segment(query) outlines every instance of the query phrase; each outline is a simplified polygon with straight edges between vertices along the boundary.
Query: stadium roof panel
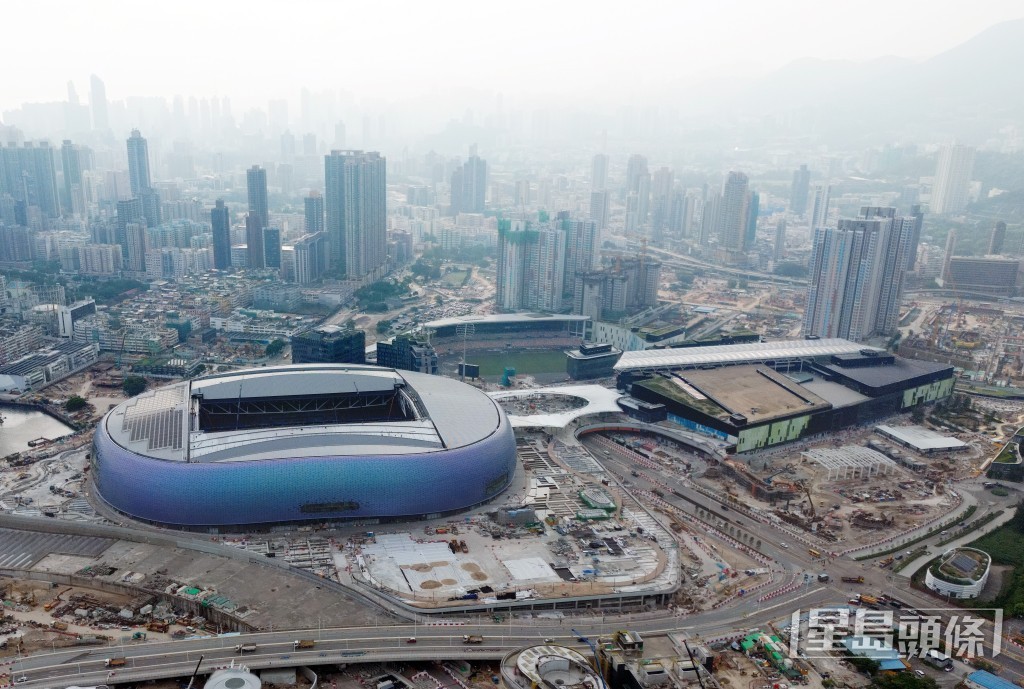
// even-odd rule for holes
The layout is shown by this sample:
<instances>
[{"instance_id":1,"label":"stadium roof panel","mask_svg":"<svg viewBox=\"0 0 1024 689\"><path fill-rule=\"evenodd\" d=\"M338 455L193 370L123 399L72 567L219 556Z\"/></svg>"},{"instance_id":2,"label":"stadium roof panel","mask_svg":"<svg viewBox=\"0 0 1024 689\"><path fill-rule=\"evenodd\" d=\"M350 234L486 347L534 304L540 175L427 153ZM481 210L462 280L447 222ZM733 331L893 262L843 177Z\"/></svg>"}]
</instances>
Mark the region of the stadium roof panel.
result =
<instances>
[{"instance_id":1,"label":"stadium roof panel","mask_svg":"<svg viewBox=\"0 0 1024 689\"><path fill-rule=\"evenodd\" d=\"M625 352L615 366L617 372L650 369L664 369L694 367L704 365L716 365L750 363L781 359L815 358L847 353L855 353L865 349L872 349L862 344L839 338L812 340L797 340L679 348L653 349Z\"/></svg>"},{"instance_id":2,"label":"stadium roof panel","mask_svg":"<svg viewBox=\"0 0 1024 689\"><path fill-rule=\"evenodd\" d=\"M374 454L375 446L380 454L414 454L463 447L483 440L496 432L502 419L498 407L483 392L452 379L419 373L368 366L315 364L273 367L215 375L147 391L113 409L103 422L110 437L124 448L149 457L173 461L223 462L284 458ZM200 426L194 414L207 404L230 409L236 402L242 415L249 413L244 407L262 400L284 414L285 422L223 427ZM416 405L417 412L402 419L381 420L355 416L347 423L344 410L350 403L345 396L357 397L356 393L375 393L382 397L373 404L390 405L387 395L397 394L394 404ZM341 400L339 416L303 417L303 404L322 405L324 399Z\"/></svg>"},{"instance_id":3,"label":"stadium roof panel","mask_svg":"<svg viewBox=\"0 0 1024 689\"><path fill-rule=\"evenodd\" d=\"M966 446L966 443L954 437L942 435L921 426L894 426L881 424L876 426L876 430L883 435L888 436L920 451L943 450L959 449Z\"/></svg>"}]
</instances>

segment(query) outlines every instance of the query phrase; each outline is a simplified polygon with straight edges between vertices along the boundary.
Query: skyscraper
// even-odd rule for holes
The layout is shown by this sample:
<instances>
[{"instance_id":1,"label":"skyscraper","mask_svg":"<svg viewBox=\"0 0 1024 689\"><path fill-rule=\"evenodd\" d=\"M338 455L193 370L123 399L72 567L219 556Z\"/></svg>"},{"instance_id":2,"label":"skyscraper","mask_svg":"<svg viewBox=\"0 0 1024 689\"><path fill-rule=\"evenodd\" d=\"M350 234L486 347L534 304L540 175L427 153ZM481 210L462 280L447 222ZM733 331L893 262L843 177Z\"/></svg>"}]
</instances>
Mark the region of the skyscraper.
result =
<instances>
[{"instance_id":1,"label":"skyscraper","mask_svg":"<svg viewBox=\"0 0 1024 689\"><path fill-rule=\"evenodd\" d=\"M567 242L564 273L563 292L571 292L575 283L576 273L593 271L596 261L596 253L598 246L598 226L594 220L566 219L560 221L561 228L565 234Z\"/></svg>"},{"instance_id":2,"label":"skyscraper","mask_svg":"<svg viewBox=\"0 0 1024 689\"><path fill-rule=\"evenodd\" d=\"M268 227L263 229L264 268L273 269L281 269L281 264L282 246L281 241L281 233L280 228Z\"/></svg>"},{"instance_id":3,"label":"skyscraper","mask_svg":"<svg viewBox=\"0 0 1024 689\"><path fill-rule=\"evenodd\" d=\"M323 198L318 191L313 190L304 200L305 220L305 230L306 234L312 234L324 231L324 205Z\"/></svg>"},{"instance_id":4,"label":"skyscraper","mask_svg":"<svg viewBox=\"0 0 1024 689\"><path fill-rule=\"evenodd\" d=\"M454 171L451 177L451 195L450 214L454 216L460 213L482 213L485 206L485 197L487 174L487 163L476 155L476 147L472 146L469 157L465 163Z\"/></svg>"},{"instance_id":5,"label":"skyscraper","mask_svg":"<svg viewBox=\"0 0 1024 689\"><path fill-rule=\"evenodd\" d=\"M265 268L264 238L263 227L259 216L255 213L251 211L245 217L247 252L246 251L248 269L261 269Z\"/></svg>"},{"instance_id":6,"label":"skyscraper","mask_svg":"<svg viewBox=\"0 0 1024 689\"><path fill-rule=\"evenodd\" d=\"M931 212L937 214L949 213L962 211L967 205L970 179L973 169L975 151L972 147L956 144L954 145L945 145L940 149L932 192L931 201L929 205Z\"/></svg>"},{"instance_id":7,"label":"skyscraper","mask_svg":"<svg viewBox=\"0 0 1024 689\"><path fill-rule=\"evenodd\" d=\"M638 191L641 177L648 174L648 162L645 156L638 154L632 154L627 161L626 182L626 193Z\"/></svg>"},{"instance_id":8,"label":"skyscraper","mask_svg":"<svg viewBox=\"0 0 1024 689\"><path fill-rule=\"evenodd\" d=\"M774 253L774 260L777 262L784 260L786 256L786 234L787 224L785 219L778 219L776 226L776 230L773 249Z\"/></svg>"},{"instance_id":9,"label":"skyscraper","mask_svg":"<svg viewBox=\"0 0 1024 689\"><path fill-rule=\"evenodd\" d=\"M0 150L0 199L8 193L14 202L14 214L18 216L20 225L28 225L29 209L34 207L45 217L54 218L60 215L60 207L53 150L46 141L41 141L37 145L26 141L22 147L18 147L12 142Z\"/></svg>"},{"instance_id":10,"label":"skyscraper","mask_svg":"<svg viewBox=\"0 0 1024 689\"><path fill-rule=\"evenodd\" d=\"M526 221L499 221L498 258L496 289L496 304L499 309L511 311L522 309L546 311L557 311L561 309L564 279L566 239L564 230L546 225L533 229Z\"/></svg>"},{"instance_id":11,"label":"skyscraper","mask_svg":"<svg viewBox=\"0 0 1024 689\"><path fill-rule=\"evenodd\" d=\"M917 257L919 244L923 226L924 215L919 204L915 204L910 207L910 216L913 221L913 228L907 253L908 261L908 270L915 270L917 263Z\"/></svg>"},{"instance_id":12,"label":"skyscraper","mask_svg":"<svg viewBox=\"0 0 1024 689\"><path fill-rule=\"evenodd\" d=\"M808 199L810 178L810 172L806 165L801 165L799 169L794 171L790 194L789 211L795 214L802 215L806 212Z\"/></svg>"},{"instance_id":13,"label":"skyscraper","mask_svg":"<svg viewBox=\"0 0 1024 689\"><path fill-rule=\"evenodd\" d=\"M735 251L744 251L747 247L746 242L748 231L750 201L748 185L749 181L747 175L741 172L730 171L723 185L721 202L718 213L718 226L719 242L724 248Z\"/></svg>"},{"instance_id":14,"label":"skyscraper","mask_svg":"<svg viewBox=\"0 0 1024 689\"><path fill-rule=\"evenodd\" d=\"M255 215L262 228L270 227L266 170L258 165L253 165L247 172L247 188L249 213Z\"/></svg>"},{"instance_id":15,"label":"skyscraper","mask_svg":"<svg viewBox=\"0 0 1024 689\"><path fill-rule=\"evenodd\" d=\"M813 191L813 199L810 222L810 228L812 232L820 227L824 227L828 223L831 188L831 184L816 184Z\"/></svg>"},{"instance_id":16,"label":"skyscraper","mask_svg":"<svg viewBox=\"0 0 1024 689\"><path fill-rule=\"evenodd\" d=\"M594 221L598 230L606 230L609 211L609 206L610 196L607 190L591 192L589 215L590 219Z\"/></svg>"},{"instance_id":17,"label":"skyscraper","mask_svg":"<svg viewBox=\"0 0 1024 689\"><path fill-rule=\"evenodd\" d=\"M896 329L906 270L908 250L913 227L913 218L898 217L894 208L863 207L859 219L840 219L837 228L819 227L814 232L807 301L803 325L803 335L861 340L876 335L889 335Z\"/></svg>"},{"instance_id":18,"label":"skyscraper","mask_svg":"<svg viewBox=\"0 0 1024 689\"><path fill-rule=\"evenodd\" d=\"M141 199L137 198L117 201L117 226L116 243L122 248L122 256L126 261L128 258L128 230L127 228L129 224L139 224L145 226L145 216Z\"/></svg>"},{"instance_id":19,"label":"skyscraper","mask_svg":"<svg viewBox=\"0 0 1024 689\"><path fill-rule=\"evenodd\" d=\"M213 239L214 267L220 270L225 270L231 268L230 214L222 199L217 199L214 207L211 211L211 222Z\"/></svg>"},{"instance_id":20,"label":"skyscraper","mask_svg":"<svg viewBox=\"0 0 1024 689\"><path fill-rule=\"evenodd\" d=\"M591 182L591 192L597 192L607 190L607 177L609 161L608 155L603 153L599 153L594 156L592 161Z\"/></svg>"},{"instance_id":21,"label":"skyscraper","mask_svg":"<svg viewBox=\"0 0 1024 689\"><path fill-rule=\"evenodd\" d=\"M997 255L1002 254L1005 240L1007 226L1005 222L1001 221L996 221L991 232L989 245L988 254L993 255Z\"/></svg>"},{"instance_id":22,"label":"skyscraper","mask_svg":"<svg viewBox=\"0 0 1024 689\"><path fill-rule=\"evenodd\" d=\"M129 175L132 197L141 198L142 192L151 188L150 164L148 154L148 141L143 137L138 129L133 129L127 141L127 148Z\"/></svg>"},{"instance_id":23,"label":"skyscraper","mask_svg":"<svg viewBox=\"0 0 1024 689\"><path fill-rule=\"evenodd\" d=\"M82 172L84 167L81 148L75 145L69 140L64 140L61 149L61 159L63 176L64 192L62 203L65 215L73 215L85 216L85 197L82 182Z\"/></svg>"},{"instance_id":24,"label":"skyscraper","mask_svg":"<svg viewBox=\"0 0 1024 689\"><path fill-rule=\"evenodd\" d=\"M90 79L90 103L92 114L92 125L94 130L101 131L105 131L109 129L109 121L107 101L104 82L97 75L93 74Z\"/></svg>"},{"instance_id":25,"label":"skyscraper","mask_svg":"<svg viewBox=\"0 0 1024 689\"><path fill-rule=\"evenodd\" d=\"M671 201L674 181L674 173L670 168L662 167L654 172L651 182L650 220L651 236L656 241L660 240L668 227Z\"/></svg>"},{"instance_id":26,"label":"skyscraper","mask_svg":"<svg viewBox=\"0 0 1024 689\"><path fill-rule=\"evenodd\" d=\"M325 191L326 229L329 238L331 255L330 267L343 272L348 278L360 278L381 269L386 262L386 159L377 152L349 151L332 151L325 159Z\"/></svg>"}]
</instances>

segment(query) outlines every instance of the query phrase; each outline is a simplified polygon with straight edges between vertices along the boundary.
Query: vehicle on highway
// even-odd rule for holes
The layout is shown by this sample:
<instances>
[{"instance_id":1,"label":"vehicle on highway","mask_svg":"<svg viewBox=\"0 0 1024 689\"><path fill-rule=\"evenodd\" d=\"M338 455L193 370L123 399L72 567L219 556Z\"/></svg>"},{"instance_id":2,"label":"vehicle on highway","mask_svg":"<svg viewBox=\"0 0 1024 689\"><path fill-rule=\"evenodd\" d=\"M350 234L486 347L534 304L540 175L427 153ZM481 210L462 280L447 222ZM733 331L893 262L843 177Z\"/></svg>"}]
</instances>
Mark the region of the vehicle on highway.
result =
<instances>
[{"instance_id":1,"label":"vehicle on highway","mask_svg":"<svg viewBox=\"0 0 1024 689\"><path fill-rule=\"evenodd\" d=\"M788 548L788 544L784 542L780 542L780 547L789 549Z\"/></svg>"},{"instance_id":2,"label":"vehicle on highway","mask_svg":"<svg viewBox=\"0 0 1024 689\"><path fill-rule=\"evenodd\" d=\"M249 644L240 644L235 646L235 652L241 654L248 653L252 653L256 652L257 648L256 644L251 643Z\"/></svg>"},{"instance_id":3,"label":"vehicle on highway","mask_svg":"<svg viewBox=\"0 0 1024 689\"><path fill-rule=\"evenodd\" d=\"M416 637L409 637L406 642L406 643L411 644L418 642L417 641Z\"/></svg>"},{"instance_id":4,"label":"vehicle on highway","mask_svg":"<svg viewBox=\"0 0 1024 689\"><path fill-rule=\"evenodd\" d=\"M28 680L27 676L21 676L16 679L16 683L21 683L29 681Z\"/></svg>"}]
</instances>

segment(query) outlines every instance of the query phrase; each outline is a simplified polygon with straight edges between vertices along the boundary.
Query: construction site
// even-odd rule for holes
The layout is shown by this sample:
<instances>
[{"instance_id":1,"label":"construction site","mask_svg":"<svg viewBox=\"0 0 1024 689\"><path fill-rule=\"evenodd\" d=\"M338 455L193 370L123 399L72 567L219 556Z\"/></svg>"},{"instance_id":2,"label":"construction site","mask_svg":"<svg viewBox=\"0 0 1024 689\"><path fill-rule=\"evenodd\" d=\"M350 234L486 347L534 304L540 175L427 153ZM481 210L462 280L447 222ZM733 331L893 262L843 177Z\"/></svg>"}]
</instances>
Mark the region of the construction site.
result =
<instances>
[{"instance_id":1,"label":"construction site","mask_svg":"<svg viewBox=\"0 0 1024 689\"><path fill-rule=\"evenodd\" d=\"M697 479L697 483L726 497L727 501L772 521L788 524L823 544L836 544L835 551L875 543L923 526L955 510L960 497L948 487L951 481L976 475L990 455L978 450L963 452L958 445L946 451L921 451L902 445L870 428L850 430L835 441L803 442L789 448L748 458L730 458L711 466Z\"/></svg>"}]
</instances>

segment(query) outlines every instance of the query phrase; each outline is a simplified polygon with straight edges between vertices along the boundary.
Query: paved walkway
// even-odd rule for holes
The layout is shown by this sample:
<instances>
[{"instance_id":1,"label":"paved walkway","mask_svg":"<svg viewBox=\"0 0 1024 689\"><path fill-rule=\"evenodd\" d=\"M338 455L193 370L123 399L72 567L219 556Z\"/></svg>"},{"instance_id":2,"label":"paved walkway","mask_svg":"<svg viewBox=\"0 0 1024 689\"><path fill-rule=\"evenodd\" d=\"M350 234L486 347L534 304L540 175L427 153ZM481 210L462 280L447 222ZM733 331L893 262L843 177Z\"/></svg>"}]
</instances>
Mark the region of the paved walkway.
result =
<instances>
[{"instance_id":1,"label":"paved walkway","mask_svg":"<svg viewBox=\"0 0 1024 689\"><path fill-rule=\"evenodd\" d=\"M1004 524L1012 519L1016 510L1013 506L1001 508L1004 510L1003 514L967 535L942 546L938 546L941 552L966 545ZM928 554L917 558L897 573L900 576L910 578L916 571L935 558L937 551L933 551ZM971 522L976 518L972 515Z\"/></svg>"}]
</instances>

